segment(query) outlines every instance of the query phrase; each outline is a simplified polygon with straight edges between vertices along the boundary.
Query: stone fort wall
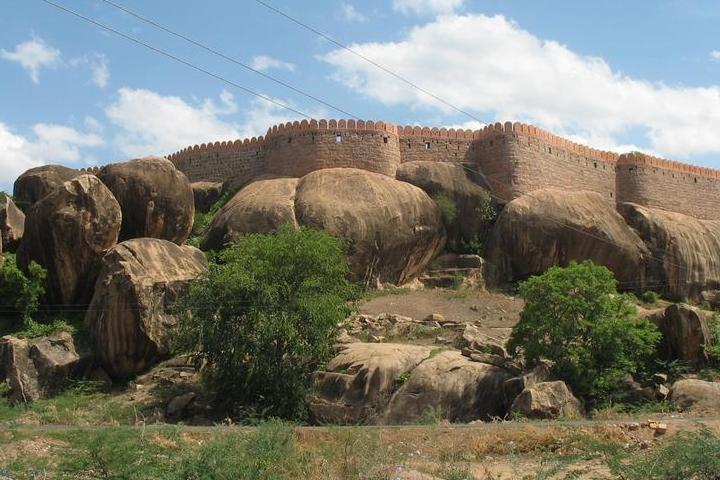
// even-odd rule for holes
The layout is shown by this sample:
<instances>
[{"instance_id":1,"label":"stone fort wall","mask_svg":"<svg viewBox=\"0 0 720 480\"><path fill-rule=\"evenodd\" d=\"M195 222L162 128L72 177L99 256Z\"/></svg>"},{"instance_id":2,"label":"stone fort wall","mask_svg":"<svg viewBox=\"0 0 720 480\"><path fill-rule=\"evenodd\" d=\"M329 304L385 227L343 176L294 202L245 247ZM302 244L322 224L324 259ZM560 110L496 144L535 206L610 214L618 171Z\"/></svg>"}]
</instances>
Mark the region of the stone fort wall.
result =
<instances>
[{"instance_id":1,"label":"stone fort wall","mask_svg":"<svg viewBox=\"0 0 720 480\"><path fill-rule=\"evenodd\" d=\"M532 126L519 123L497 123L476 131L432 128L411 126L402 127L382 122L343 120L312 120L273 126L265 136L242 141L195 145L167 157L193 181L211 181L226 182L237 189L260 175L300 177L316 169L336 167L354 167L394 176L400 163L412 161L434 161L462 163L479 173L479 177L501 201L506 202L537 189L546 188L595 191L604 196L610 205L616 202L632 202L686 214L703 219L720 219L720 171L692 166L635 153L621 155L586 147Z\"/></svg>"}]
</instances>

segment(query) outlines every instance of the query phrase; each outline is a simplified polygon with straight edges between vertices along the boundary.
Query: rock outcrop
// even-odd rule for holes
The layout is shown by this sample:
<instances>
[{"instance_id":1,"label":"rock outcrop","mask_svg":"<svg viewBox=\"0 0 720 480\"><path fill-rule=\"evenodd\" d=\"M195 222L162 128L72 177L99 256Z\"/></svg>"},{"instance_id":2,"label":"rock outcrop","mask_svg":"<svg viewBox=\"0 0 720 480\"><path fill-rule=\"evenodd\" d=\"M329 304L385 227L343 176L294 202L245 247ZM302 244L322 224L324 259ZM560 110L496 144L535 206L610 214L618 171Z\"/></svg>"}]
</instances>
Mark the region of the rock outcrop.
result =
<instances>
[{"instance_id":1,"label":"rock outcrop","mask_svg":"<svg viewBox=\"0 0 720 480\"><path fill-rule=\"evenodd\" d=\"M18 266L26 272L33 260L48 270L46 297L47 303L56 305L87 304L90 299L100 265L100 259L105 251L117 243L122 217L119 205L108 188L93 175L80 175L65 183L43 198L30 209L27 216L23 241L17 253Z\"/></svg>"},{"instance_id":2,"label":"rock outcrop","mask_svg":"<svg viewBox=\"0 0 720 480\"><path fill-rule=\"evenodd\" d=\"M581 405L579 401L572 393L565 383L561 381L553 381L537 383L524 389L515 399L510 410L529 418L549 419L563 417L579 417Z\"/></svg>"},{"instance_id":3,"label":"rock outcrop","mask_svg":"<svg viewBox=\"0 0 720 480\"><path fill-rule=\"evenodd\" d=\"M681 360L697 367L702 366L707 360L703 346L720 340L711 338L708 321L711 316L711 312L704 312L697 308L684 304L673 304L667 308L662 316L655 316L649 317L659 328L663 336L661 350L667 360Z\"/></svg>"},{"instance_id":4,"label":"rock outcrop","mask_svg":"<svg viewBox=\"0 0 720 480\"><path fill-rule=\"evenodd\" d=\"M16 252L24 233L25 214L17 207L10 197L0 192L0 236L6 251Z\"/></svg>"},{"instance_id":5,"label":"rock outcrop","mask_svg":"<svg viewBox=\"0 0 720 480\"><path fill-rule=\"evenodd\" d=\"M444 195L453 202L456 208L455 220L446 225L448 236L448 243L458 245L463 241L470 241L484 234L494 213L490 195L483 187L472 181L469 175L469 169L462 164L456 163L425 161L403 162L398 169L396 175L397 179L414 185L422 189L435 199L438 195Z\"/></svg>"},{"instance_id":6,"label":"rock outcrop","mask_svg":"<svg viewBox=\"0 0 720 480\"><path fill-rule=\"evenodd\" d=\"M716 414L720 413L720 383L706 381L695 379L683 379L676 382L672 385L670 397L671 404L682 411L691 411L697 413L712 413Z\"/></svg>"},{"instance_id":7,"label":"rock outcrop","mask_svg":"<svg viewBox=\"0 0 720 480\"><path fill-rule=\"evenodd\" d=\"M317 384L316 393L310 402L310 410L315 423L352 424L369 422L374 424L383 415L387 403L398 383L419 364L430 356L433 347L412 345L375 343L352 343L346 345L328 364L325 370L317 373Z\"/></svg>"},{"instance_id":8,"label":"rock outcrop","mask_svg":"<svg viewBox=\"0 0 720 480\"><path fill-rule=\"evenodd\" d=\"M7 336L0 339L0 380L6 381L9 388L8 399L14 403L27 403L40 399L48 398L63 389L71 378L81 374L81 369L89 364L89 355L78 352L70 333L62 333L48 337L42 337L28 340Z\"/></svg>"},{"instance_id":9,"label":"rock outcrop","mask_svg":"<svg viewBox=\"0 0 720 480\"><path fill-rule=\"evenodd\" d=\"M371 284L387 282L401 284L415 277L444 245L445 234L438 210L432 199L419 188L383 175L362 170L347 168L333 168L315 171L299 179L280 179L257 181L242 189L216 216L203 241L203 248L216 248L231 241L242 233L271 231L286 223L325 230L348 243L348 259L355 280Z\"/></svg>"},{"instance_id":10,"label":"rock outcrop","mask_svg":"<svg viewBox=\"0 0 720 480\"><path fill-rule=\"evenodd\" d=\"M268 180L258 180L241 189L215 216L202 241L202 249L207 250L218 250L231 243L242 234L251 233L269 233L274 231L284 224L288 224L297 227L295 216L295 197L298 179L290 178Z\"/></svg>"},{"instance_id":11,"label":"rock outcrop","mask_svg":"<svg viewBox=\"0 0 720 480\"><path fill-rule=\"evenodd\" d=\"M202 181L200 182L192 182L191 187L193 192L195 209L200 212L208 212L213 205L220 199L223 193L223 184L219 182L212 182Z\"/></svg>"},{"instance_id":12,"label":"rock outcrop","mask_svg":"<svg viewBox=\"0 0 720 480\"><path fill-rule=\"evenodd\" d=\"M45 165L39 167L33 168L23 173L14 183L13 195L18 205L26 211L38 201L66 182L72 179L82 172L60 165Z\"/></svg>"},{"instance_id":13,"label":"rock outcrop","mask_svg":"<svg viewBox=\"0 0 720 480\"><path fill-rule=\"evenodd\" d=\"M413 370L408 378L393 396L388 406L384 421L390 424L398 424L416 422L429 413L435 411L451 422L467 422L480 419L485 420L504 416L505 410L502 386L511 376L507 371L492 365L472 361L457 351L443 351L424 361Z\"/></svg>"},{"instance_id":14,"label":"rock outcrop","mask_svg":"<svg viewBox=\"0 0 720 480\"><path fill-rule=\"evenodd\" d=\"M703 301L702 296L703 291L720 289L720 221L699 220L682 214L661 210L648 208L629 203L620 204L618 209L629 225L637 231L650 250L651 256L648 260L648 283L668 298L683 301L688 300Z\"/></svg>"},{"instance_id":15,"label":"rock outcrop","mask_svg":"<svg viewBox=\"0 0 720 480\"><path fill-rule=\"evenodd\" d=\"M495 224L488 258L493 259L492 271L495 281L504 282L543 273L552 265L566 265L572 261L591 260L612 270L623 288L642 289L644 282L644 264L648 251L640 237L629 227L605 197L597 193L584 191L570 192L547 189L534 191L508 203Z\"/></svg>"},{"instance_id":16,"label":"rock outcrop","mask_svg":"<svg viewBox=\"0 0 720 480\"><path fill-rule=\"evenodd\" d=\"M178 320L169 309L177 299L188 287L190 282L203 274L208 266L204 255L200 250L187 246L181 247L169 241L145 238L126 241L115 246L102 258L102 269L98 277L94 295L86 316L86 323L90 329L99 358L106 371L114 378L124 378L144 370L168 353L169 337Z\"/></svg>"},{"instance_id":17,"label":"rock outcrop","mask_svg":"<svg viewBox=\"0 0 720 480\"><path fill-rule=\"evenodd\" d=\"M192 229L195 213L193 192L188 178L166 159L158 157L146 157L103 167L97 175L111 191L121 206L123 216L122 229L120 235L120 241L137 238L157 238L167 240L180 245L186 241Z\"/></svg>"}]
</instances>

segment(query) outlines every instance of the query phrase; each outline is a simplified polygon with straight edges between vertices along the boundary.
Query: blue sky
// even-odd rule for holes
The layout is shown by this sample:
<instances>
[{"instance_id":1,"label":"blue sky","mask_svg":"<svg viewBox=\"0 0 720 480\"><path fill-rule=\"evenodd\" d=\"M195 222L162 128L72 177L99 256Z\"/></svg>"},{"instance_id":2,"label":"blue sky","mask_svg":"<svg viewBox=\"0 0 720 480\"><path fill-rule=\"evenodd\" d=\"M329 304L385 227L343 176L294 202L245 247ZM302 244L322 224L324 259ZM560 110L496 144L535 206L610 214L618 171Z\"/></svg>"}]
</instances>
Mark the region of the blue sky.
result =
<instances>
[{"instance_id":1,"label":"blue sky","mask_svg":"<svg viewBox=\"0 0 720 480\"><path fill-rule=\"evenodd\" d=\"M385 120L397 123L476 128L483 122L514 120L529 122L595 147L618 151L641 150L678 160L720 169L720 3L715 0L654 0L586 2L569 1L443 0L331 1L267 0L270 4L307 23L471 114L467 117L408 86L253 1L116 0L124 6L282 80L360 118ZM76 167L113 162L151 154L165 155L190 144L263 134L271 124L299 118L293 113L156 54L36 0L6 1L0 17L0 188L8 189L19 172L42 163L60 163ZM99 0L53 0L316 118L340 118L345 116L158 30Z\"/></svg>"}]
</instances>

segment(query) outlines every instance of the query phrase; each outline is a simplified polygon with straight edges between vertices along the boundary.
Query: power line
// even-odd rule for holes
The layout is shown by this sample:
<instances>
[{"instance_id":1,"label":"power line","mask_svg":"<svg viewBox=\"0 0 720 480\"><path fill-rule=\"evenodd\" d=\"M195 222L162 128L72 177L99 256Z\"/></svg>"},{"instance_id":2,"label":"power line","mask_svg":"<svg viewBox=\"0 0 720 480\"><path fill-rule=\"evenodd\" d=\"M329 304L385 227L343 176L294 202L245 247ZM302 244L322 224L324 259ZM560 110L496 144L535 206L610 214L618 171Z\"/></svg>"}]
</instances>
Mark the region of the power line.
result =
<instances>
[{"instance_id":1,"label":"power line","mask_svg":"<svg viewBox=\"0 0 720 480\"><path fill-rule=\"evenodd\" d=\"M320 98L306 92L288 83L242 62L212 47L206 45L183 34L177 32L153 20L143 16L118 3L108 0L102 0L103 2L116 8L142 21L198 47L219 57L235 64L295 92L323 105L354 119L359 120L359 117Z\"/></svg>"},{"instance_id":2,"label":"power line","mask_svg":"<svg viewBox=\"0 0 720 480\"><path fill-rule=\"evenodd\" d=\"M150 50L180 63L223 82L229 85L252 95L256 96L287 110L291 111L308 119L313 119L310 115L287 105L268 96L243 86L224 77L196 65L173 54L149 44L130 35L124 33L93 19L50 0L40 0L43 2L65 12L103 29Z\"/></svg>"},{"instance_id":3,"label":"power line","mask_svg":"<svg viewBox=\"0 0 720 480\"><path fill-rule=\"evenodd\" d=\"M332 37L301 21L293 17L263 0L254 0L258 3L273 12L281 16L323 38L333 44L345 50L406 84L438 101L456 111L470 118L483 124L488 123L474 115L456 106L444 99L391 70L342 43L336 40Z\"/></svg>"}]
</instances>

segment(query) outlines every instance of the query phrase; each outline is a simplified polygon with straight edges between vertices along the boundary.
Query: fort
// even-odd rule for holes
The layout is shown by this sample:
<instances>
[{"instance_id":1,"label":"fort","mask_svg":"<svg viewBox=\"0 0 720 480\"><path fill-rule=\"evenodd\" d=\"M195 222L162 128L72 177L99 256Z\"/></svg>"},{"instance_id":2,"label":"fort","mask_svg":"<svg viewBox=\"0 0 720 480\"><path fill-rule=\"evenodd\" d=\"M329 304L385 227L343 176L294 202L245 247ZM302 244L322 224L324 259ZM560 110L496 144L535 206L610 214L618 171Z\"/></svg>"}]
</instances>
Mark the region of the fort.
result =
<instances>
[{"instance_id":1,"label":"fort","mask_svg":"<svg viewBox=\"0 0 720 480\"><path fill-rule=\"evenodd\" d=\"M532 126L520 123L496 123L475 131L411 126L402 127L383 122L344 120L305 120L273 126L264 137L198 145L186 148L167 157L193 181L227 182L231 187L238 188L261 176L280 176L299 177L318 169L336 167L353 167L393 176L401 163L416 161L452 162L463 164L502 202L508 202L526 193L543 188L595 191L603 195L610 204L628 202L672 211L707 220L720 220L720 171L662 159L635 152L620 155L583 146Z\"/></svg>"}]
</instances>

